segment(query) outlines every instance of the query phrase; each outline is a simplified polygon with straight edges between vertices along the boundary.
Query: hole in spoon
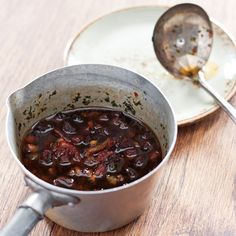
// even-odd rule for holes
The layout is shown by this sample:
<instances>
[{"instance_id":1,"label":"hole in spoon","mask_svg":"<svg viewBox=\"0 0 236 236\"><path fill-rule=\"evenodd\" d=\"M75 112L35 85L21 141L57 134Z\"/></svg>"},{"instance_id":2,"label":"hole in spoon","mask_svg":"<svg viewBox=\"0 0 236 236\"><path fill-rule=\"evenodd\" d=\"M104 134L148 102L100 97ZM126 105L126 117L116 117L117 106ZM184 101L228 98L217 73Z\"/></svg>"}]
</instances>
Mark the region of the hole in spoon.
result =
<instances>
[{"instance_id":1,"label":"hole in spoon","mask_svg":"<svg viewBox=\"0 0 236 236\"><path fill-rule=\"evenodd\" d=\"M185 39L182 37L178 38L177 37L176 43L177 47L178 47L182 48L185 44Z\"/></svg>"}]
</instances>

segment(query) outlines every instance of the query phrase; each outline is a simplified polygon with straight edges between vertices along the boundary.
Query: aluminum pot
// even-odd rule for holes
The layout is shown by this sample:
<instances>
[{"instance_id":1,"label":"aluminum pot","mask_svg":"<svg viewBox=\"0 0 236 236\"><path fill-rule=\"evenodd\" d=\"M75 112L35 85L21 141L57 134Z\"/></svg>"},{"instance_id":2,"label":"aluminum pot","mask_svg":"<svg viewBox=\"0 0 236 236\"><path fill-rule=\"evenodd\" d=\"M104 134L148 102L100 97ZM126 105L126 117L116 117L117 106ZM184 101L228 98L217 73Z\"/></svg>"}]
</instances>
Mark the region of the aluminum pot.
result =
<instances>
[{"instance_id":1,"label":"aluminum pot","mask_svg":"<svg viewBox=\"0 0 236 236\"><path fill-rule=\"evenodd\" d=\"M48 73L36 79L23 88L10 95L7 101L8 110L6 127L8 142L14 158L24 174L26 183L34 191L29 197L17 210L13 218L1 231L0 235L27 235L36 223L45 215L54 222L68 229L84 232L101 232L115 229L127 224L142 214L144 210L150 202L157 181L160 168L167 162L174 147L177 135L177 124L170 104L160 90L144 77L127 69L106 65L85 64L62 68ZM19 149L23 133L36 121L55 112L78 107L98 107L113 108L127 112L149 125L160 141L164 158L160 165L143 177L131 183L122 186L100 191L82 191L66 189L52 185L40 179L27 170L21 162Z\"/></svg>"}]
</instances>

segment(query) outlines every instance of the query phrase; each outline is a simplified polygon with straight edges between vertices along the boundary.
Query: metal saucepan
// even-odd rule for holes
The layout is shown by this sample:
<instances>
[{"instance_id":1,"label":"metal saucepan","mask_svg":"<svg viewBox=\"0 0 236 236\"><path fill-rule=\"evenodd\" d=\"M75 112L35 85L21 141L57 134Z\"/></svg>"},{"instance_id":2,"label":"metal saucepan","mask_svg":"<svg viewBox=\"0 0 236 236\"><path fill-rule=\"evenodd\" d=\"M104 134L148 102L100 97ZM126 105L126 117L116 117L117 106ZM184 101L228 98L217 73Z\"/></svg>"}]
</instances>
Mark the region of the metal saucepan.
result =
<instances>
[{"instance_id":1,"label":"metal saucepan","mask_svg":"<svg viewBox=\"0 0 236 236\"><path fill-rule=\"evenodd\" d=\"M69 229L85 232L101 232L118 228L130 222L142 214L150 201L158 178L159 170L168 160L176 142L177 130L177 124L171 106L165 97L156 86L140 75L122 68L105 65L89 65L78 65L59 69L46 74L38 78L23 88L10 95L7 101L8 110L6 127L9 146L16 161L24 174L26 183L34 191L29 197L17 210L10 222L2 230L0 235L27 235L37 222L44 217L44 214L54 222ZM20 159L20 145L23 134L36 121L55 112L76 107L87 107L95 106L113 108L125 111L144 121L157 135L161 144L164 158L161 164L145 176L129 184L110 189L97 191L80 191L67 189L55 186L45 182L34 175L23 166ZM139 102L135 101L134 91L138 98ZM104 99L109 95L109 99Z\"/></svg>"}]
</instances>

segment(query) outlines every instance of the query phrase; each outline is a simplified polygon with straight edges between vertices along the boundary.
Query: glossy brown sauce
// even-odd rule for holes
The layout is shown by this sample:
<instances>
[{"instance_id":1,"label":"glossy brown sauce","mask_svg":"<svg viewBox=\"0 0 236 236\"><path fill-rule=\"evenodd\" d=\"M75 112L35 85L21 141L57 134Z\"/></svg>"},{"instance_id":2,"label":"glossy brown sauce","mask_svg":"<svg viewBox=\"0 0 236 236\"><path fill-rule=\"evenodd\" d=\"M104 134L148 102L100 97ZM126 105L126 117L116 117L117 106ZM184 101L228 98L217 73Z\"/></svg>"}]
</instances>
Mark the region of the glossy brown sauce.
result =
<instances>
[{"instance_id":1,"label":"glossy brown sauce","mask_svg":"<svg viewBox=\"0 0 236 236\"><path fill-rule=\"evenodd\" d=\"M26 168L43 180L50 183L61 187L79 190L98 190L116 187L133 181L145 175L157 166L162 160L162 155L159 142L152 130L142 122L120 111L96 108L89 109L78 109L61 112L40 120L29 129L24 136L22 141L21 150L22 161Z\"/></svg>"}]
</instances>

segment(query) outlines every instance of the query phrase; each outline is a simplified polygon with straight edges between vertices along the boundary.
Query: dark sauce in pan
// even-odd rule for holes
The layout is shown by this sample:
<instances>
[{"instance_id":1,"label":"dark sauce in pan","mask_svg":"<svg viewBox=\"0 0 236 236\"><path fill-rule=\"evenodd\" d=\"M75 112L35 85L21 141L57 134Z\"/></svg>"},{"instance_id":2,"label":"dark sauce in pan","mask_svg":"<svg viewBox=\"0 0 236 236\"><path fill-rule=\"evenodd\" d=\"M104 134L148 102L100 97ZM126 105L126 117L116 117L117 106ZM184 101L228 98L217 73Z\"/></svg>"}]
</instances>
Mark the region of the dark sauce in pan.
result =
<instances>
[{"instance_id":1,"label":"dark sauce in pan","mask_svg":"<svg viewBox=\"0 0 236 236\"><path fill-rule=\"evenodd\" d=\"M21 148L22 161L26 168L41 179L54 185L66 188L80 190L98 190L116 187L133 181L145 175L157 166L162 160L162 155L159 141L151 129L142 122L131 116L119 111L97 108L92 108L88 109L78 109L60 112L39 121L30 128L23 137Z\"/></svg>"}]
</instances>

